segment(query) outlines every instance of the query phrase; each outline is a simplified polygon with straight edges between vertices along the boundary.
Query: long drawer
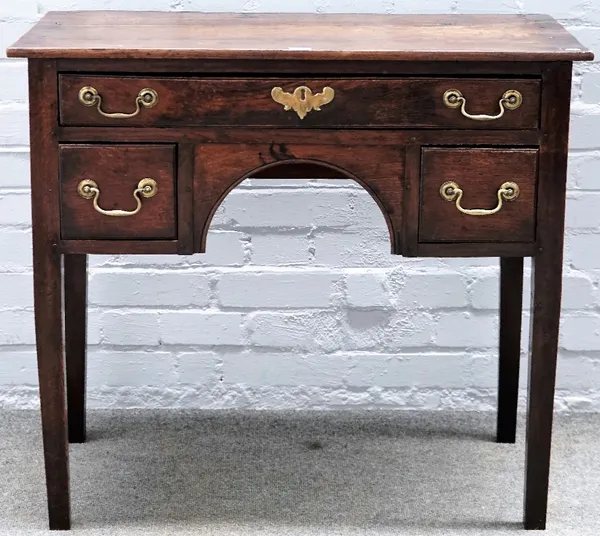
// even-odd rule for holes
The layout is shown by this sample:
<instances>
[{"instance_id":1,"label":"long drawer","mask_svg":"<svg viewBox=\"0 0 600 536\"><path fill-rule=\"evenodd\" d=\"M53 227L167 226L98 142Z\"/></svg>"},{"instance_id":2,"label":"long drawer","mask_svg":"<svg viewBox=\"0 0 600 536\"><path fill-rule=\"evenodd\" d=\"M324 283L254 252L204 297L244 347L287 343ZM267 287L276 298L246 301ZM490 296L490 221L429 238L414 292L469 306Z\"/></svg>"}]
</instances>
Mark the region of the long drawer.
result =
<instances>
[{"instance_id":1,"label":"long drawer","mask_svg":"<svg viewBox=\"0 0 600 536\"><path fill-rule=\"evenodd\" d=\"M541 82L537 79L437 78L319 79L246 79L238 78L224 79L161 77L106 76L63 74L60 78L60 123L66 126L178 127L187 126L309 128L397 128L492 129L537 129L539 124Z\"/></svg>"}]
</instances>

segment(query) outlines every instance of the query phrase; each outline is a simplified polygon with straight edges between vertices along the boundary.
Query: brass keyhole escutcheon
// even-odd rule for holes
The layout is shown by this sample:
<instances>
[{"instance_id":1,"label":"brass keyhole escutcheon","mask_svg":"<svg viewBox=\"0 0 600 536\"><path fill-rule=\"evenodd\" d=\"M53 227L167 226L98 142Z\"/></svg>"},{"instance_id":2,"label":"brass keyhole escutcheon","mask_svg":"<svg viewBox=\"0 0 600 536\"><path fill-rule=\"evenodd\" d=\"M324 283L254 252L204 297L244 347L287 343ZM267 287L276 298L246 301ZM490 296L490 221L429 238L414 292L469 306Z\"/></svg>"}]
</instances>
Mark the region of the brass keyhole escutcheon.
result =
<instances>
[{"instance_id":1,"label":"brass keyhole escutcheon","mask_svg":"<svg viewBox=\"0 0 600 536\"><path fill-rule=\"evenodd\" d=\"M310 88L306 86L299 86L291 94L285 91L280 87L274 87L270 93L274 101L283 105L285 111L294 110L302 120L311 110L320 111L322 106L329 103L334 99L335 91L330 87L325 87L321 93L313 94Z\"/></svg>"}]
</instances>

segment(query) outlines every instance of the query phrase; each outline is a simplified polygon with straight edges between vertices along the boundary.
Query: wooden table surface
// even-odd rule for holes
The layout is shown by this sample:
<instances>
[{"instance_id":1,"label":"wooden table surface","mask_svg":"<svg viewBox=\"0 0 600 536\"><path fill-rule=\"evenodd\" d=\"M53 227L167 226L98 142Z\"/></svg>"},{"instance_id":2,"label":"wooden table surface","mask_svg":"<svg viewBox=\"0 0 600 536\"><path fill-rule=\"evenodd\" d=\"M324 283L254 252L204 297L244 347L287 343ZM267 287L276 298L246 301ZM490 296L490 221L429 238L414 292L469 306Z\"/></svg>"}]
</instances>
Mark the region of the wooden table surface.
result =
<instances>
[{"instance_id":1,"label":"wooden table surface","mask_svg":"<svg viewBox=\"0 0 600 536\"><path fill-rule=\"evenodd\" d=\"M591 60L594 56L552 18L544 15L385 15L365 14L358 17L354 14L248 14L169 12L80 11L78 12L48 12L37 25L7 51L9 57L57 58L240 59L343 59L423 61L443 60L480 61L522 61Z\"/></svg>"}]
</instances>

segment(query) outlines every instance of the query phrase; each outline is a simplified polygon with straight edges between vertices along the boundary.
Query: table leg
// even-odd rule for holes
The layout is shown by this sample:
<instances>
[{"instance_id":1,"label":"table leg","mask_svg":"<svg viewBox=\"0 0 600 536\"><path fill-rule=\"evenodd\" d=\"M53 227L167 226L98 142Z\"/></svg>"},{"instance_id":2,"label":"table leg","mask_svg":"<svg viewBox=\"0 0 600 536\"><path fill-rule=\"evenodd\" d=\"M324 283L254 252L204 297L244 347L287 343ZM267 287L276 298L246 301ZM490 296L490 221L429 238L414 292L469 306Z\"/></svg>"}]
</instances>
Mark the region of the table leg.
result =
<instances>
[{"instance_id":1,"label":"table leg","mask_svg":"<svg viewBox=\"0 0 600 536\"><path fill-rule=\"evenodd\" d=\"M517 413L519 386L520 347L521 331L523 284L523 258L500 258L500 327L499 350L499 379L497 425L497 443L514 443L516 436Z\"/></svg>"},{"instance_id":2,"label":"table leg","mask_svg":"<svg viewBox=\"0 0 600 536\"><path fill-rule=\"evenodd\" d=\"M553 404L557 358L561 294L562 258L560 254L554 256L552 251L542 251L533 261L533 289L529 383L529 400L527 420L526 449L525 516L525 529L545 529L546 519L553 413Z\"/></svg>"},{"instance_id":3,"label":"table leg","mask_svg":"<svg viewBox=\"0 0 600 536\"><path fill-rule=\"evenodd\" d=\"M54 61L31 59L28 65L29 75L31 151L31 181L35 323L43 439L50 529L68 530L70 526L70 507L67 424L65 384L65 363L63 349L61 255L59 251L60 224L59 217L58 143L55 136L58 113L57 99L56 66Z\"/></svg>"},{"instance_id":4,"label":"table leg","mask_svg":"<svg viewBox=\"0 0 600 536\"><path fill-rule=\"evenodd\" d=\"M69 530L70 524L68 455L65 385L65 372L62 333L61 270L60 255L55 246L43 236L43 231L34 231L34 292L36 337L43 439L49 514L50 530Z\"/></svg>"},{"instance_id":5,"label":"table leg","mask_svg":"<svg viewBox=\"0 0 600 536\"><path fill-rule=\"evenodd\" d=\"M70 443L83 443L86 437L85 420L86 357L86 324L87 302L87 255L68 254L64 256L65 347L66 355L67 393L68 423L68 437Z\"/></svg>"},{"instance_id":6,"label":"table leg","mask_svg":"<svg viewBox=\"0 0 600 536\"><path fill-rule=\"evenodd\" d=\"M564 225L567 170L569 118L572 66L571 62L561 62L544 69L542 77L543 84L541 128L545 133L540 148L538 189L537 198L537 234L538 250L532 261L532 285L530 349L526 443L526 461L524 523L526 529L544 529L546 524L554 391L556 371L561 301Z\"/></svg>"}]
</instances>

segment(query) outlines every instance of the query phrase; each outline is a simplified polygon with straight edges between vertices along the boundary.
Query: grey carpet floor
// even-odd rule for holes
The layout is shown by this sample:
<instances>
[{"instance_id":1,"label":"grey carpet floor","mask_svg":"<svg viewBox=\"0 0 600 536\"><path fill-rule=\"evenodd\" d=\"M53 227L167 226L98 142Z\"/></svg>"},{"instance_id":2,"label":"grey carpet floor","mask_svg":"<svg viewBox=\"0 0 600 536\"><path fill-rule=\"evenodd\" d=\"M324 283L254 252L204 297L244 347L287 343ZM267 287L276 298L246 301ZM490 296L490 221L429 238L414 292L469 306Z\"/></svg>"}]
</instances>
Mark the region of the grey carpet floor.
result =
<instances>
[{"instance_id":1,"label":"grey carpet floor","mask_svg":"<svg viewBox=\"0 0 600 536\"><path fill-rule=\"evenodd\" d=\"M73 532L93 536L157 535L234 536L459 535L490 536L521 533L524 456L523 428L516 445L500 445L493 442L495 414L395 412L373 411L318 412L128 411L91 411L88 418L89 442L71 447L71 468ZM600 535L600 415L557 417L554 435L548 536ZM15 536L46 534L46 512L40 428L38 412L0 411L0 533Z\"/></svg>"}]
</instances>

